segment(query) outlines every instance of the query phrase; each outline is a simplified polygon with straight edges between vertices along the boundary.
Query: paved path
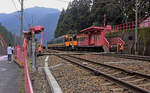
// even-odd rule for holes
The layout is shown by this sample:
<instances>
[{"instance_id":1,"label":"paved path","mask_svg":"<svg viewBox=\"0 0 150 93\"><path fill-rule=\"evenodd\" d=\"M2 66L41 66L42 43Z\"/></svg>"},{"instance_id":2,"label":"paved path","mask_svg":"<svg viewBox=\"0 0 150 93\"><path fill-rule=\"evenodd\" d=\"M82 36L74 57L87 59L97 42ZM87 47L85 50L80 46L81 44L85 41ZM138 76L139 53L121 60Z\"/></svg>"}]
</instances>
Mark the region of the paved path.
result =
<instances>
[{"instance_id":1,"label":"paved path","mask_svg":"<svg viewBox=\"0 0 150 93\"><path fill-rule=\"evenodd\" d=\"M7 56L0 56L0 93L19 93L20 86L21 80L21 70L16 63L8 63L7 58Z\"/></svg>"}]
</instances>

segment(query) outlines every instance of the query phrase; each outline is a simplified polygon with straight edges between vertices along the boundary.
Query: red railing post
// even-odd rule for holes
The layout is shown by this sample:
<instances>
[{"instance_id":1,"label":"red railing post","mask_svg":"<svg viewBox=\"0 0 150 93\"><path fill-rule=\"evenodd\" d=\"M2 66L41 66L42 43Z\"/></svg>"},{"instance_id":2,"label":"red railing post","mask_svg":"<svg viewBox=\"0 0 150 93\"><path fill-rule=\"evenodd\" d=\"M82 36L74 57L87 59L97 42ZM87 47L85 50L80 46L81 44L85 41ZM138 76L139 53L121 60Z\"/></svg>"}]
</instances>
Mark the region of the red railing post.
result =
<instances>
[{"instance_id":1,"label":"red railing post","mask_svg":"<svg viewBox=\"0 0 150 93\"><path fill-rule=\"evenodd\" d=\"M120 25L118 25L118 29L120 32Z\"/></svg>"},{"instance_id":2,"label":"red railing post","mask_svg":"<svg viewBox=\"0 0 150 93\"><path fill-rule=\"evenodd\" d=\"M146 22L144 20L144 27L146 27Z\"/></svg>"},{"instance_id":3,"label":"red railing post","mask_svg":"<svg viewBox=\"0 0 150 93\"><path fill-rule=\"evenodd\" d=\"M129 22L129 32L131 29L131 22Z\"/></svg>"},{"instance_id":4,"label":"red railing post","mask_svg":"<svg viewBox=\"0 0 150 93\"><path fill-rule=\"evenodd\" d=\"M134 20L132 23L132 30L134 30Z\"/></svg>"},{"instance_id":5,"label":"red railing post","mask_svg":"<svg viewBox=\"0 0 150 93\"><path fill-rule=\"evenodd\" d=\"M150 18L148 18L148 27L150 27Z\"/></svg>"},{"instance_id":6,"label":"red railing post","mask_svg":"<svg viewBox=\"0 0 150 93\"><path fill-rule=\"evenodd\" d=\"M120 30L122 30L122 24L120 24Z\"/></svg>"},{"instance_id":7,"label":"red railing post","mask_svg":"<svg viewBox=\"0 0 150 93\"><path fill-rule=\"evenodd\" d=\"M123 24L123 32L125 29L125 24Z\"/></svg>"}]
</instances>

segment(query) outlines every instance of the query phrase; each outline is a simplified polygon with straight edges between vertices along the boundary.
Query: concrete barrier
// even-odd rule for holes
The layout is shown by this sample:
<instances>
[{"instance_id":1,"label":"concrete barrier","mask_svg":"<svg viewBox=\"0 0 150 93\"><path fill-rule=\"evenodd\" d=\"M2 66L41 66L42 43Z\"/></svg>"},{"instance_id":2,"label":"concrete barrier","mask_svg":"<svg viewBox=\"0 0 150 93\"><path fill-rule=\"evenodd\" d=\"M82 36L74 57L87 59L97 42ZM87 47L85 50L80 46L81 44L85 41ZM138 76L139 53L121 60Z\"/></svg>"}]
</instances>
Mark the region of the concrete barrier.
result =
<instances>
[{"instance_id":1,"label":"concrete barrier","mask_svg":"<svg viewBox=\"0 0 150 93\"><path fill-rule=\"evenodd\" d=\"M49 87L50 85L51 91L53 93L63 93L61 89L56 80L49 69L48 64L48 60L49 56L47 56L45 60L45 66L44 70L46 75L46 77L48 81Z\"/></svg>"}]
</instances>

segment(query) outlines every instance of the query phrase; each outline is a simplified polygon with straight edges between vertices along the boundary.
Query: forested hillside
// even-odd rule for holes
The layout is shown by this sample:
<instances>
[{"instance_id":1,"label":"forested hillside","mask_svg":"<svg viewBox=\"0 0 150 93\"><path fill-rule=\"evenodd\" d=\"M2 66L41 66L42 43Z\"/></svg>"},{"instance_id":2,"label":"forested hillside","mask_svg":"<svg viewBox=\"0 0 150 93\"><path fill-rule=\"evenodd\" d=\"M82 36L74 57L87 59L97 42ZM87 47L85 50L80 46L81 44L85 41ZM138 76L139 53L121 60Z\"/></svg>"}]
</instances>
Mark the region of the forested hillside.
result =
<instances>
[{"instance_id":1,"label":"forested hillside","mask_svg":"<svg viewBox=\"0 0 150 93\"><path fill-rule=\"evenodd\" d=\"M52 40L50 39L54 38L54 32L56 28L60 13L61 12L57 9L41 7L31 7L33 8L28 8L24 9L24 25L23 29L24 31L28 31L29 30L29 26L33 25L34 26L38 25L46 27L45 28L43 40L44 45L46 44L47 40ZM18 35L19 37L20 33L20 21L17 16L19 16L17 11L9 14L1 14L0 12L0 20L1 24L7 28L9 32L13 32L11 33Z\"/></svg>"},{"instance_id":2,"label":"forested hillside","mask_svg":"<svg viewBox=\"0 0 150 93\"><path fill-rule=\"evenodd\" d=\"M130 21L134 21L135 19L135 0L75 0L72 2L70 2L67 9L62 11L60 16L59 20L55 33L55 37L70 33L79 33L79 31L90 26L94 25L99 26L103 26L104 24L104 15L106 15L106 24L109 25L114 25ZM150 0L139 0L138 4L139 10L138 14L140 19L144 17L149 16L150 10Z\"/></svg>"},{"instance_id":3,"label":"forested hillside","mask_svg":"<svg viewBox=\"0 0 150 93\"><path fill-rule=\"evenodd\" d=\"M14 44L14 38L15 40L14 35L11 34L13 33L9 32L8 31L5 27L0 24L0 33L6 41L8 45L9 44L13 44L12 45Z\"/></svg>"}]
</instances>

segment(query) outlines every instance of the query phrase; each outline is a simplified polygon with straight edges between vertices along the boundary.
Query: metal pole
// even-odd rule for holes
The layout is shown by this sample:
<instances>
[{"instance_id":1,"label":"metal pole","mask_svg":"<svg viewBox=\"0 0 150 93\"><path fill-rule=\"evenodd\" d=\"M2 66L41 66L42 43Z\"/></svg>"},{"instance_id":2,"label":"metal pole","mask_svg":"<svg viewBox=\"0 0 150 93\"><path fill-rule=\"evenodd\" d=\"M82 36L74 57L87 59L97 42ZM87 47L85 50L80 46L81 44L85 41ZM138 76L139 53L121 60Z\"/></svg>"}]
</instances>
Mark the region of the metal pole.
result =
<instances>
[{"instance_id":1,"label":"metal pole","mask_svg":"<svg viewBox=\"0 0 150 93\"><path fill-rule=\"evenodd\" d=\"M135 16L136 14L135 18L136 16L136 21L135 34L135 54L137 55L138 54L137 49L137 41L138 29L138 0L136 0L136 9Z\"/></svg>"},{"instance_id":2,"label":"metal pole","mask_svg":"<svg viewBox=\"0 0 150 93\"><path fill-rule=\"evenodd\" d=\"M32 25L30 26L33 26L33 15L32 18Z\"/></svg>"},{"instance_id":3,"label":"metal pole","mask_svg":"<svg viewBox=\"0 0 150 93\"><path fill-rule=\"evenodd\" d=\"M104 28L106 25L106 14L104 14Z\"/></svg>"},{"instance_id":4,"label":"metal pole","mask_svg":"<svg viewBox=\"0 0 150 93\"><path fill-rule=\"evenodd\" d=\"M25 0L21 0L21 12L20 10L21 14L21 18L20 22L21 20L20 30L20 34L21 42L22 42L23 29L23 1ZM23 43L21 43L21 44L22 44Z\"/></svg>"},{"instance_id":5,"label":"metal pole","mask_svg":"<svg viewBox=\"0 0 150 93\"><path fill-rule=\"evenodd\" d=\"M35 34L36 33L32 32L32 71L35 72L36 70L36 45L35 38Z\"/></svg>"}]
</instances>

